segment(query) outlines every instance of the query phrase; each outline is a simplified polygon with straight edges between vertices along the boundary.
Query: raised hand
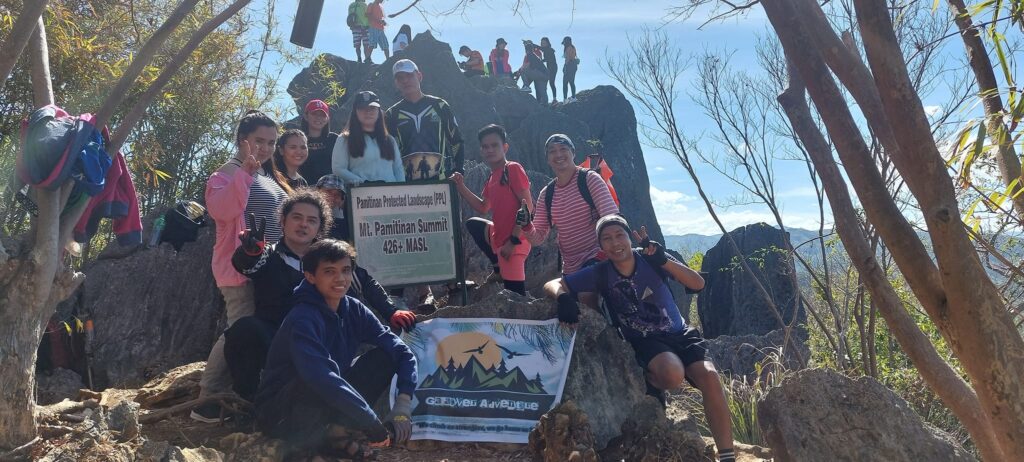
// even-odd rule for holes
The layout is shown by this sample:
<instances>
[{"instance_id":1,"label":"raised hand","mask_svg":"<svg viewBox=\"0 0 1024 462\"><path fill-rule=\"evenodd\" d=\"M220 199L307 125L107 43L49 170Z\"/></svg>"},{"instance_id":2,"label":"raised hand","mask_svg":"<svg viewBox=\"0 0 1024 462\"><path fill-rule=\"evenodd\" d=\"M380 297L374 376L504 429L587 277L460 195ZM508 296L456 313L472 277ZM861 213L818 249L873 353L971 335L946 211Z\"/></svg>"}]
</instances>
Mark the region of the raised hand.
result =
<instances>
[{"instance_id":1,"label":"raised hand","mask_svg":"<svg viewBox=\"0 0 1024 462\"><path fill-rule=\"evenodd\" d=\"M248 216L248 228L239 234L239 239L244 250L247 254L255 256L262 254L265 247L265 243L266 219L262 217L257 225L255 214L251 213Z\"/></svg>"},{"instance_id":2,"label":"raised hand","mask_svg":"<svg viewBox=\"0 0 1024 462\"><path fill-rule=\"evenodd\" d=\"M251 146L247 140L242 140L239 144L239 151L242 158L242 163L241 168L251 175L256 173L259 169L261 165L252 153Z\"/></svg>"},{"instance_id":3,"label":"raised hand","mask_svg":"<svg viewBox=\"0 0 1024 462\"><path fill-rule=\"evenodd\" d=\"M647 262L653 266L660 267L664 265L669 261L663 245L650 239L647 231L646 226L641 226L640 232L633 231L634 238L639 241L639 245L642 249L642 255Z\"/></svg>"},{"instance_id":4,"label":"raised hand","mask_svg":"<svg viewBox=\"0 0 1024 462\"><path fill-rule=\"evenodd\" d=\"M464 187L464 177L462 173L460 172L453 172L449 177L457 187Z\"/></svg>"}]
</instances>

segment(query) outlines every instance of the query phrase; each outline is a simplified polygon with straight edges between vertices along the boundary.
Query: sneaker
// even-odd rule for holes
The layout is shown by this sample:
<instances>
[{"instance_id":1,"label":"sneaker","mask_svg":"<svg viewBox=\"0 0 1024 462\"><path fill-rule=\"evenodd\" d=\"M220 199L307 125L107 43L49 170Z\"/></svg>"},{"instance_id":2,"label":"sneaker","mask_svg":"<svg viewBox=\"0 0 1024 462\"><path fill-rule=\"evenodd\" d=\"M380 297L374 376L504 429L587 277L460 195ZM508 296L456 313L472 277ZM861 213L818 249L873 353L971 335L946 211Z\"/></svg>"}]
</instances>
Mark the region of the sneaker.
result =
<instances>
[{"instance_id":1,"label":"sneaker","mask_svg":"<svg viewBox=\"0 0 1024 462\"><path fill-rule=\"evenodd\" d=\"M571 98L566 98L564 101L564 103L571 103L576 101L576 98L574 97L569 97Z\"/></svg>"},{"instance_id":2,"label":"sneaker","mask_svg":"<svg viewBox=\"0 0 1024 462\"><path fill-rule=\"evenodd\" d=\"M189 414L191 419L199 422L208 423L220 423L222 420L227 421L231 419L231 415L225 414L221 420L222 408L218 403L209 403L196 408Z\"/></svg>"}]
</instances>

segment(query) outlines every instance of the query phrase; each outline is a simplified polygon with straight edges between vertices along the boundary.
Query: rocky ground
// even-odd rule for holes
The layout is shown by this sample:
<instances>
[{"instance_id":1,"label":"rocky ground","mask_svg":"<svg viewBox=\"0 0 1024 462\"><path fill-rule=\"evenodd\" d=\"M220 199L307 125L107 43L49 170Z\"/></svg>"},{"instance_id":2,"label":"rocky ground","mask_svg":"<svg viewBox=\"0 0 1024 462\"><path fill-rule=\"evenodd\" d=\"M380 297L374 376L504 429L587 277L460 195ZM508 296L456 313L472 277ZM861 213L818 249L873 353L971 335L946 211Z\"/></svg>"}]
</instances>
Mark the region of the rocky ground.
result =
<instances>
[{"instance_id":1,"label":"rocky ground","mask_svg":"<svg viewBox=\"0 0 1024 462\"><path fill-rule=\"evenodd\" d=\"M279 462L282 458L281 442L267 439L253 432L251 420L243 418L218 424L202 424L187 418L188 406L196 396L203 363L195 363L171 370L139 389L108 389L101 393L82 391L74 398L38 408L44 439L34 446L26 459L50 462L80 461L127 462L193 462L238 461ZM394 462L568 460L591 461L605 460L656 461L710 461L712 441L694 433L686 411L678 405L671 406L667 414L671 417L653 426L632 422L623 426L625 433L611 440L605 449L595 447L588 416L570 401L562 404L543 419L529 445L413 441L405 447L380 450L377 460ZM751 462L769 460L768 449L740 445L740 461Z\"/></svg>"}]
</instances>

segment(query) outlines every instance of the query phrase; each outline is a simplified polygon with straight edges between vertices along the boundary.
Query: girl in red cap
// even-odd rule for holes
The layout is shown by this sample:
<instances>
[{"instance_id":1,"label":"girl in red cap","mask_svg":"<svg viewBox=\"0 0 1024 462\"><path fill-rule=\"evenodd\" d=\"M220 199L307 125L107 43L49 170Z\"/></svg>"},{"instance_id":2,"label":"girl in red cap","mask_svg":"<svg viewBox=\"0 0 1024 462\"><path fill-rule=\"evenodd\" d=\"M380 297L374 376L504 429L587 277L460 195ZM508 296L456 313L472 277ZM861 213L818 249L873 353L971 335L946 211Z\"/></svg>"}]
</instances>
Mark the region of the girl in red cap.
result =
<instances>
[{"instance_id":1,"label":"girl in red cap","mask_svg":"<svg viewBox=\"0 0 1024 462\"><path fill-rule=\"evenodd\" d=\"M298 170L302 177L310 181L331 173L331 161L335 143L338 137L337 133L330 132L330 113L328 105L323 100L315 99L307 102L301 122L301 130L307 135L308 158Z\"/></svg>"}]
</instances>

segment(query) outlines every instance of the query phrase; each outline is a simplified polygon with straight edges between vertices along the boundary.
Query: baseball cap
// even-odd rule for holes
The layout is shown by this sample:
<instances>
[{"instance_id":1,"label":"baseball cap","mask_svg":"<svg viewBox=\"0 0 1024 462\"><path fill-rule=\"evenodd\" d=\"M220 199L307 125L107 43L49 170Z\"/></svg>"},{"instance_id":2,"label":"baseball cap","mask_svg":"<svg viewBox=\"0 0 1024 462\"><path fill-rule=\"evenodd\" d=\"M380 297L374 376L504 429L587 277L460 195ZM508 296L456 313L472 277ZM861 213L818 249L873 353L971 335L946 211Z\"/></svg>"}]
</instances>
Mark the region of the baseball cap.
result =
<instances>
[{"instance_id":1,"label":"baseball cap","mask_svg":"<svg viewBox=\"0 0 1024 462\"><path fill-rule=\"evenodd\" d=\"M596 225L597 234L599 238L603 229L609 226L615 225L620 226L625 230L627 235L631 235L631 230L627 221L620 215L614 214L610 214L599 219Z\"/></svg>"},{"instance_id":2,"label":"baseball cap","mask_svg":"<svg viewBox=\"0 0 1024 462\"><path fill-rule=\"evenodd\" d=\"M329 107L323 100L315 99L310 101L306 104L304 112L308 113L319 110L324 112L328 117L330 114Z\"/></svg>"},{"instance_id":3,"label":"baseball cap","mask_svg":"<svg viewBox=\"0 0 1024 462\"><path fill-rule=\"evenodd\" d=\"M354 104L354 108L359 109L369 107L381 107L378 96L374 92L370 91L360 91L357 95Z\"/></svg>"},{"instance_id":4,"label":"baseball cap","mask_svg":"<svg viewBox=\"0 0 1024 462\"><path fill-rule=\"evenodd\" d=\"M418 67L412 60L406 59L401 59L396 62L393 67L393 75L399 73L414 73L418 71Z\"/></svg>"},{"instance_id":5,"label":"baseball cap","mask_svg":"<svg viewBox=\"0 0 1024 462\"><path fill-rule=\"evenodd\" d=\"M328 174L323 176L317 181L316 186L319 189L331 189L344 191L344 183L343 179L339 176L334 174Z\"/></svg>"},{"instance_id":6,"label":"baseball cap","mask_svg":"<svg viewBox=\"0 0 1024 462\"><path fill-rule=\"evenodd\" d=\"M561 144L567 146L570 150L575 151L575 147L572 141L567 135L563 134L553 134L546 140L545 145L545 150L553 144Z\"/></svg>"}]
</instances>

